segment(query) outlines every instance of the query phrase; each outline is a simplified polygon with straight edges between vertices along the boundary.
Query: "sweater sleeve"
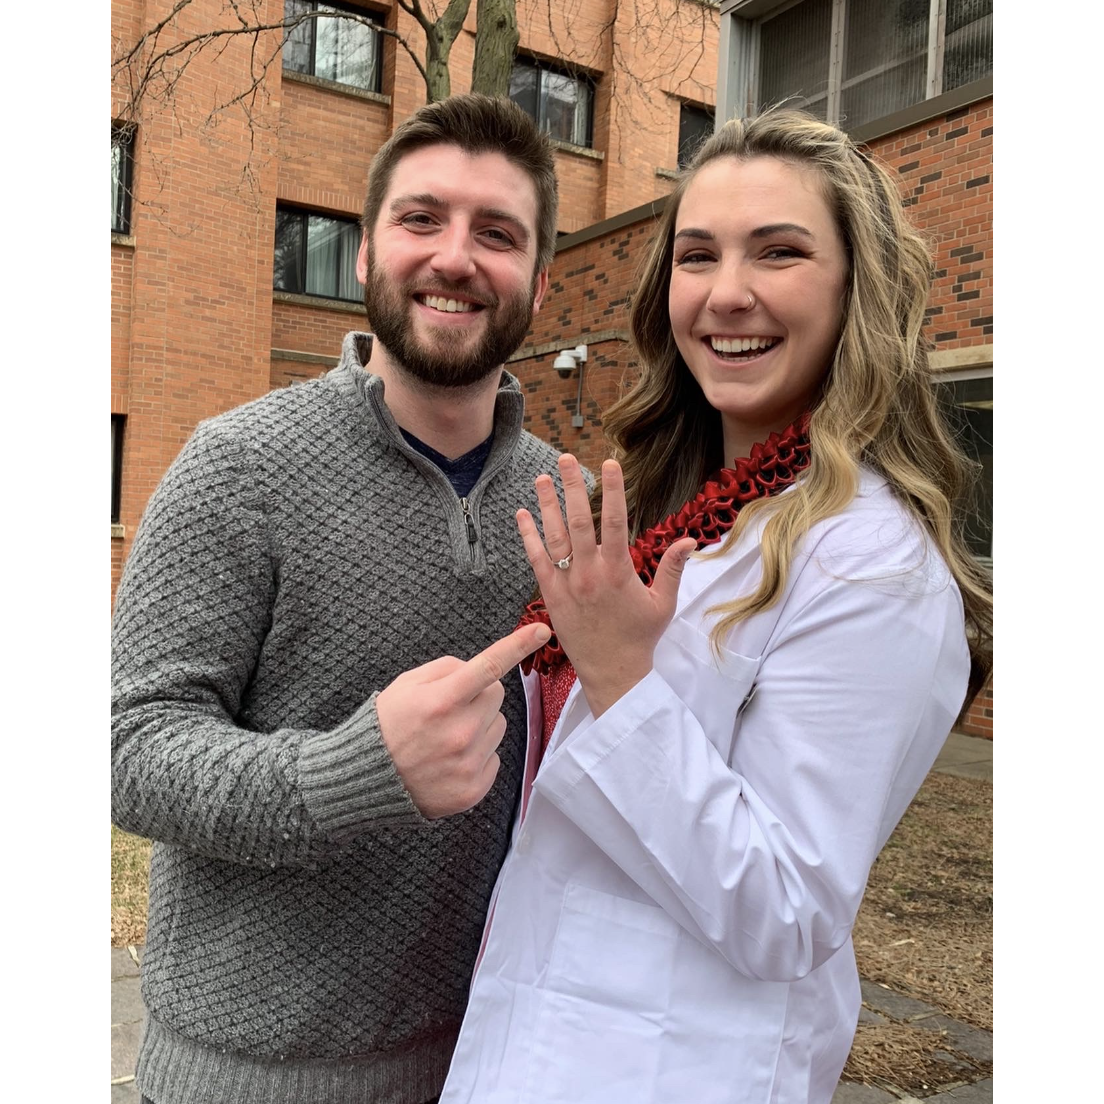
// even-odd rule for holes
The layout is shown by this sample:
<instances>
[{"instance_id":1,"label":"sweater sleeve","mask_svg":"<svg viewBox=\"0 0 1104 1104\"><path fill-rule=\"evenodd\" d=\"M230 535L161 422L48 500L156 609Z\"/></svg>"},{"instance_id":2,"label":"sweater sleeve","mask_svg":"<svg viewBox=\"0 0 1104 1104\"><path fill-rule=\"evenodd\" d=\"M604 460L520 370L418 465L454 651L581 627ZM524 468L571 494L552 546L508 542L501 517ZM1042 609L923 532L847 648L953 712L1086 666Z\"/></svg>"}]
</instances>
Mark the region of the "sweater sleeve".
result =
<instances>
[{"instance_id":1,"label":"sweater sleeve","mask_svg":"<svg viewBox=\"0 0 1104 1104\"><path fill-rule=\"evenodd\" d=\"M223 860L271 867L309 865L369 830L426 824L402 784L380 735L374 695L330 731L289 728L257 733L234 721L270 626L278 573L271 547L262 487L246 445L217 421L201 425L156 489L137 532L117 596L112 643L112 820L122 829Z\"/></svg>"}]
</instances>

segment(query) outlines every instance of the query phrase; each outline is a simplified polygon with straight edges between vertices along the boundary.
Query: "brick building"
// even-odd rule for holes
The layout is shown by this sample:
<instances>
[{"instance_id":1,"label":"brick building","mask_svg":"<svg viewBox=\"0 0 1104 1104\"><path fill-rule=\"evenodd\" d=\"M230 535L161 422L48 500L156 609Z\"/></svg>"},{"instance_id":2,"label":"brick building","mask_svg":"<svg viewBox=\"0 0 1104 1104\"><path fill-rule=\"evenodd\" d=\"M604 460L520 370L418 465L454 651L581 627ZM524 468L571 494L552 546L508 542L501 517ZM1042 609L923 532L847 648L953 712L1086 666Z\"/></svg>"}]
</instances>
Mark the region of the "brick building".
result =
<instances>
[{"instance_id":1,"label":"brick building","mask_svg":"<svg viewBox=\"0 0 1104 1104\"><path fill-rule=\"evenodd\" d=\"M927 318L941 387L986 473L969 529L976 554L991 557L992 283L992 0L663 0L518 0L519 46L510 93L554 135L561 190L560 240L548 298L510 367L526 389L528 424L537 434L593 464L602 458L601 412L631 378L626 309L635 270L681 159L710 127L716 106L723 117L788 97L846 128L900 175L903 201L930 238L938 269ZM424 82L391 30L421 49L421 32L394 0L343 0L338 6L370 18L384 33L361 23L322 17L301 26L280 50L281 32L227 38L189 61L167 106L146 103L133 127L116 127L127 106L123 80L113 91L112 312L112 595L144 503L198 421L276 388L314 377L333 365L344 331L367 325L352 267L369 161L393 127L426 100ZM170 0L112 0L115 44L132 44L173 10ZM224 0L192 0L162 31L163 45L232 24ZM449 60L453 92L469 87L475 25L474 4ZM247 106L208 118L213 106L248 87L260 56L276 56ZM319 8L312 0L253 0L259 23ZM965 730L992 735L992 689L974 703ZM587 358L574 370L553 368L556 355L584 344Z\"/></svg>"}]
</instances>

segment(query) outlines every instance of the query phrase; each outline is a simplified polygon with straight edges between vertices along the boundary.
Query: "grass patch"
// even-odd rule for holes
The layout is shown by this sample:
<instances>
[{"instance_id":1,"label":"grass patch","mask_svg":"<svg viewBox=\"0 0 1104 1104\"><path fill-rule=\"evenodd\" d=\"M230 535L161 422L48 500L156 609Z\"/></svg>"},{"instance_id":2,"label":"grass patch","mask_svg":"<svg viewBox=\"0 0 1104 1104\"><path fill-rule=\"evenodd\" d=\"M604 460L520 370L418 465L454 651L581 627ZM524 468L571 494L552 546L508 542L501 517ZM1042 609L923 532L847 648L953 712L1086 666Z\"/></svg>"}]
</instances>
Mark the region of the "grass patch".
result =
<instances>
[{"instance_id":1,"label":"grass patch","mask_svg":"<svg viewBox=\"0 0 1104 1104\"><path fill-rule=\"evenodd\" d=\"M985 1030L992 1030L992 948L993 926L992 871L992 783L935 773L930 775L874 865L853 935L860 972L864 978L936 1006L953 1018Z\"/></svg>"},{"instance_id":2,"label":"grass patch","mask_svg":"<svg viewBox=\"0 0 1104 1104\"><path fill-rule=\"evenodd\" d=\"M860 973L864 978L935 1007L955 1020L991 1032L993 1020L992 782L931 773L875 863L852 935ZM908 1024L860 1024L843 1079L922 1097L957 1084L971 1083L991 1074L991 1063L978 1061L955 1049L941 1032Z\"/></svg>"},{"instance_id":3,"label":"grass patch","mask_svg":"<svg viewBox=\"0 0 1104 1104\"><path fill-rule=\"evenodd\" d=\"M111 825L111 947L133 944L143 944L145 940L148 908L148 888L150 841L122 831Z\"/></svg>"}]
</instances>

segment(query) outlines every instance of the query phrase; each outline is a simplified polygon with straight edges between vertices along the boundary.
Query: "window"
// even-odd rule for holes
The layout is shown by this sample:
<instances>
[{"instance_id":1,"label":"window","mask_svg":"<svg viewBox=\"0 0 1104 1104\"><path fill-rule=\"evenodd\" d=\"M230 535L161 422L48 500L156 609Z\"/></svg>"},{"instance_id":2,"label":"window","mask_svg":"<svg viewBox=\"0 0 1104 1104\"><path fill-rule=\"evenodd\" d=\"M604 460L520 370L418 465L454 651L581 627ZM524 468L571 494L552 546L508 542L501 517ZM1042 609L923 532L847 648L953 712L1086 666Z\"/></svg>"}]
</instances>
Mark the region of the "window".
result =
<instances>
[{"instance_id":1,"label":"window","mask_svg":"<svg viewBox=\"0 0 1104 1104\"><path fill-rule=\"evenodd\" d=\"M746 69L758 74L752 82L755 109L785 100L794 101L816 116L850 130L993 73L992 0L803 0L790 6L776 7L757 18L740 18L738 7L732 29L742 49ZM752 10L762 11L761 1Z\"/></svg>"},{"instance_id":2,"label":"window","mask_svg":"<svg viewBox=\"0 0 1104 1104\"><path fill-rule=\"evenodd\" d=\"M678 168L683 169L687 167L699 148L714 132L714 113L711 109L683 103L680 110L678 153Z\"/></svg>"},{"instance_id":3,"label":"window","mask_svg":"<svg viewBox=\"0 0 1104 1104\"><path fill-rule=\"evenodd\" d=\"M991 565L992 561L993 474L993 382L991 376L986 378L947 381L935 383L937 396L961 447L981 468L972 490L972 497L962 518L967 546L976 557Z\"/></svg>"},{"instance_id":4,"label":"window","mask_svg":"<svg viewBox=\"0 0 1104 1104\"><path fill-rule=\"evenodd\" d=\"M133 149L133 128L119 124L111 123L111 173L112 195L111 232L126 235L130 233L130 218L132 183Z\"/></svg>"},{"instance_id":5,"label":"window","mask_svg":"<svg viewBox=\"0 0 1104 1104\"><path fill-rule=\"evenodd\" d=\"M283 69L315 76L377 93L381 87L380 34L362 23L339 17L323 16L305 19L287 34L283 47ZM346 12L379 22L379 17L368 11L318 3L313 0L285 0L285 20L314 12Z\"/></svg>"},{"instance_id":6,"label":"window","mask_svg":"<svg viewBox=\"0 0 1104 1104\"><path fill-rule=\"evenodd\" d=\"M289 208L277 207L274 259L274 288L296 293L355 301L362 299L361 288L356 278L355 265L362 233L356 220L327 217Z\"/></svg>"},{"instance_id":7,"label":"window","mask_svg":"<svg viewBox=\"0 0 1104 1104\"><path fill-rule=\"evenodd\" d=\"M120 414L111 414L111 524L118 524L120 519L121 481L123 435L126 417Z\"/></svg>"},{"instance_id":8,"label":"window","mask_svg":"<svg viewBox=\"0 0 1104 1104\"><path fill-rule=\"evenodd\" d=\"M518 58L511 73L509 97L520 106L538 123L539 127L553 138L582 147L591 147L593 140L593 87L589 79L573 76L552 68L541 62Z\"/></svg>"}]
</instances>

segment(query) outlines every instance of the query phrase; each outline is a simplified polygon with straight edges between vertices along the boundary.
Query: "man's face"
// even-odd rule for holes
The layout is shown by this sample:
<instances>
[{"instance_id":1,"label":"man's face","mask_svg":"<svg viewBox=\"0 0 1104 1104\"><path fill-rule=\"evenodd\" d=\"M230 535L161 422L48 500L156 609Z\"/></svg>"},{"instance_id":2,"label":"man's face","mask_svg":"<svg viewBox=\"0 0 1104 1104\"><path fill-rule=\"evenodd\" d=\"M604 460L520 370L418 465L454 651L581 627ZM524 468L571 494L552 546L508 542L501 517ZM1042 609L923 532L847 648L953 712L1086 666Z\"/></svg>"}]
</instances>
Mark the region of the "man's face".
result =
<instances>
[{"instance_id":1,"label":"man's face","mask_svg":"<svg viewBox=\"0 0 1104 1104\"><path fill-rule=\"evenodd\" d=\"M452 145L434 145L409 153L396 165L373 230L364 235L358 257L358 277L365 286L365 302L373 332L396 365L423 382L440 387L462 387L476 384L498 369L520 345L547 289L548 271L536 272L537 197L529 175L498 153L469 154Z\"/></svg>"}]
</instances>

